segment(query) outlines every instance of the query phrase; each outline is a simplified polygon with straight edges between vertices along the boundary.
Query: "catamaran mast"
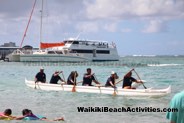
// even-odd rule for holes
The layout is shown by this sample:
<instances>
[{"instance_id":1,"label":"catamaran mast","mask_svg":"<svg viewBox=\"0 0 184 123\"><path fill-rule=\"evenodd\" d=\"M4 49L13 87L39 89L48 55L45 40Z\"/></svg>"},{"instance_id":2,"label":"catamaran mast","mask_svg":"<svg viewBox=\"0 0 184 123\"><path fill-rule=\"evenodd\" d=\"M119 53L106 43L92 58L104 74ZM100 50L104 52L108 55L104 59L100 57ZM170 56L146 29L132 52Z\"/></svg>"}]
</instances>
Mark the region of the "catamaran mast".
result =
<instances>
[{"instance_id":1,"label":"catamaran mast","mask_svg":"<svg viewBox=\"0 0 184 123\"><path fill-rule=\"evenodd\" d=\"M32 10L30 15L29 20L24 33L20 46L21 49L22 47L22 45L26 36L27 31L30 23L33 12L35 7L36 3L37 0L35 0L34 3Z\"/></svg>"},{"instance_id":2,"label":"catamaran mast","mask_svg":"<svg viewBox=\"0 0 184 123\"><path fill-rule=\"evenodd\" d=\"M40 11L41 13L40 26L40 45L41 45L42 39L42 25L43 27L42 23L43 13L43 4L44 0L42 0L42 6ZM39 45L39 49L41 49L41 46L40 47Z\"/></svg>"}]
</instances>

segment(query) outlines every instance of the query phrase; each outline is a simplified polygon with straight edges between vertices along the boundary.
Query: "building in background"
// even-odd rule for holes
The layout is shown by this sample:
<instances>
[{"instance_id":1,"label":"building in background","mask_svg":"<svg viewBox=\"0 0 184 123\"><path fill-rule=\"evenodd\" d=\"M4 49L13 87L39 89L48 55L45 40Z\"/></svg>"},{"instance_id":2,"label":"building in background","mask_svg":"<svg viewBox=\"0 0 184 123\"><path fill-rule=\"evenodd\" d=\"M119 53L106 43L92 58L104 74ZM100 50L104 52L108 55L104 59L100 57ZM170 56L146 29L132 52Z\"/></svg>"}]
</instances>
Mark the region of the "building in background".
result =
<instances>
[{"instance_id":1,"label":"building in background","mask_svg":"<svg viewBox=\"0 0 184 123\"><path fill-rule=\"evenodd\" d=\"M5 43L2 45L0 45L0 60L6 60L6 56L9 54L10 54L14 51L18 49L19 49L19 47L15 45L17 44L14 42L8 42L10 43ZM31 46L27 45L21 48L30 49L35 49ZM37 49L39 48L34 48Z\"/></svg>"},{"instance_id":2,"label":"building in background","mask_svg":"<svg viewBox=\"0 0 184 123\"><path fill-rule=\"evenodd\" d=\"M8 43L3 43L5 44L0 46L1 47L17 47L15 42L10 42Z\"/></svg>"}]
</instances>

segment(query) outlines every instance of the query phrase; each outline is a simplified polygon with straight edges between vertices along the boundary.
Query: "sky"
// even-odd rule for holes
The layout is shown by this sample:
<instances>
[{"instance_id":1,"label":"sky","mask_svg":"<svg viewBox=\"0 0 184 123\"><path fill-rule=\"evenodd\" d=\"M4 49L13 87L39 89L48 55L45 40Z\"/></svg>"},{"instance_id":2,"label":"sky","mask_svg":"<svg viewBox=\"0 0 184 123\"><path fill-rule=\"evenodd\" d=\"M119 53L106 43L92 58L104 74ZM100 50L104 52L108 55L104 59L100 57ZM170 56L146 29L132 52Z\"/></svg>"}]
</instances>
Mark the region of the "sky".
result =
<instances>
[{"instance_id":1,"label":"sky","mask_svg":"<svg viewBox=\"0 0 184 123\"><path fill-rule=\"evenodd\" d=\"M116 43L119 56L134 55L184 55L184 0L44 0L43 11L42 42L59 42L69 38L77 38L79 35L79 39L101 40ZM16 42L16 46L20 46L35 0L0 0L0 46L6 42ZM39 47L40 39L40 34L41 0L37 0L30 24L25 37L23 45L30 45L35 47Z\"/></svg>"}]
</instances>

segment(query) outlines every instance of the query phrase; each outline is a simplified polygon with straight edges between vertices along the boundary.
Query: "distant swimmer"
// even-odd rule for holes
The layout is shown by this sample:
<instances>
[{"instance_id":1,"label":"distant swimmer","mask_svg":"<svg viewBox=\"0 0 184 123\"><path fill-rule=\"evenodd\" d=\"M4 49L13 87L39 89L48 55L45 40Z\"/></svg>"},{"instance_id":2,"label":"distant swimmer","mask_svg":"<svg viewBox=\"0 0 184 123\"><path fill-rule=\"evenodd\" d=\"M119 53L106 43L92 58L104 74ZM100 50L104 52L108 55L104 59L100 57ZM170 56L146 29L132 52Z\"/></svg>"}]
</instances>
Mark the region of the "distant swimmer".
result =
<instances>
[{"instance_id":1,"label":"distant swimmer","mask_svg":"<svg viewBox=\"0 0 184 123\"><path fill-rule=\"evenodd\" d=\"M46 83L46 74L44 72L44 68L42 66L40 69L40 72L37 73L35 77L35 82L39 82Z\"/></svg>"},{"instance_id":2,"label":"distant swimmer","mask_svg":"<svg viewBox=\"0 0 184 123\"><path fill-rule=\"evenodd\" d=\"M15 118L16 117L12 116L11 117L12 111L11 109L5 109L5 111L1 113L0 114L0 120L11 120Z\"/></svg>"},{"instance_id":3,"label":"distant swimmer","mask_svg":"<svg viewBox=\"0 0 184 123\"><path fill-rule=\"evenodd\" d=\"M22 111L22 115L24 115L15 119L19 120L23 120L27 121L32 120L38 120L51 121L49 122L56 121L64 121L64 118L63 117L52 120L50 120L43 116L39 115L32 114L34 113L30 110L28 109L23 109Z\"/></svg>"},{"instance_id":4,"label":"distant swimmer","mask_svg":"<svg viewBox=\"0 0 184 123\"><path fill-rule=\"evenodd\" d=\"M82 85L85 86L93 86L92 83L93 82L97 83L95 84L100 84L96 79L94 73L92 75L92 71L91 68L87 68L87 73L85 73L83 77L83 81Z\"/></svg>"},{"instance_id":5,"label":"distant swimmer","mask_svg":"<svg viewBox=\"0 0 184 123\"><path fill-rule=\"evenodd\" d=\"M64 118L63 117L52 120L50 120L45 117L44 116L38 115L33 114L31 110L27 109L23 109L22 112L22 116L17 117L13 116L11 116L12 112L12 110L11 109L7 109L2 113L0 113L0 120L23 120L27 121L32 120L40 120L52 122L53 121L64 121Z\"/></svg>"},{"instance_id":6,"label":"distant swimmer","mask_svg":"<svg viewBox=\"0 0 184 123\"><path fill-rule=\"evenodd\" d=\"M65 81L58 75L64 71L55 71L55 72L52 76L50 82L50 84L58 84L59 79L62 83L63 82Z\"/></svg>"}]
</instances>

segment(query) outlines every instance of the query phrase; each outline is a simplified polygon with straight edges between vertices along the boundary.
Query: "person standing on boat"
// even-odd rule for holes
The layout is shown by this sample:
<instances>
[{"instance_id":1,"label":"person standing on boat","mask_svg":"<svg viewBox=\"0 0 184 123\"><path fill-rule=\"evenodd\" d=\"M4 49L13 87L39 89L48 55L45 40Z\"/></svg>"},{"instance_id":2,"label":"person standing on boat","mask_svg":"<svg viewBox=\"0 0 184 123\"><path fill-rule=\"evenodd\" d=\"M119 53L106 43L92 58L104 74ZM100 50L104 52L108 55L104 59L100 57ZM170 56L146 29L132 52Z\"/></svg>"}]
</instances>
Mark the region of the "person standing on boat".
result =
<instances>
[{"instance_id":1,"label":"person standing on boat","mask_svg":"<svg viewBox=\"0 0 184 123\"><path fill-rule=\"evenodd\" d=\"M58 75L63 72L61 71L55 71L55 72L52 76L50 82L50 84L58 84L59 79L62 83L63 82L65 81Z\"/></svg>"},{"instance_id":2,"label":"person standing on boat","mask_svg":"<svg viewBox=\"0 0 184 123\"><path fill-rule=\"evenodd\" d=\"M44 72L44 68L42 66L40 69L40 72L37 73L35 77L35 82L39 82L46 83L46 74Z\"/></svg>"},{"instance_id":3,"label":"person standing on boat","mask_svg":"<svg viewBox=\"0 0 184 123\"><path fill-rule=\"evenodd\" d=\"M87 73L85 73L83 77L83 81L82 85L85 86L93 86L92 83L92 81L96 83L96 84L100 84L96 79L94 75L94 72L92 75L91 68L87 68Z\"/></svg>"},{"instance_id":4,"label":"person standing on boat","mask_svg":"<svg viewBox=\"0 0 184 123\"><path fill-rule=\"evenodd\" d=\"M171 109L174 111L167 112L166 117L166 118L170 120L170 123L184 123L184 91L181 92L176 94L172 99L170 103L169 109Z\"/></svg>"},{"instance_id":5,"label":"person standing on boat","mask_svg":"<svg viewBox=\"0 0 184 123\"><path fill-rule=\"evenodd\" d=\"M118 79L119 78L117 74L117 72L116 74L113 70L111 73L111 75L107 80L106 85L105 83L105 87L111 87L116 88L115 85L115 79Z\"/></svg>"},{"instance_id":6,"label":"person standing on boat","mask_svg":"<svg viewBox=\"0 0 184 123\"><path fill-rule=\"evenodd\" d=\"M143 83L139 80L136 80L136 79L132 77L132 71L135 69L133 69L130 71L124 76L122 88L127 89L136 89L131 86L133 82L139 83Z\"/></svg>"},{"instance_id":7,"label":"person standing on boat","mask_svg":"<svg viewBox=\"0 0 184 123\"><path fill-rule=\"evenodd\" d=\"M77 71L72 71L69 76L67 80L67 84L70 85L76 85L76 79L78 76L78 75Z\"/></svg>"}]
</instances>

